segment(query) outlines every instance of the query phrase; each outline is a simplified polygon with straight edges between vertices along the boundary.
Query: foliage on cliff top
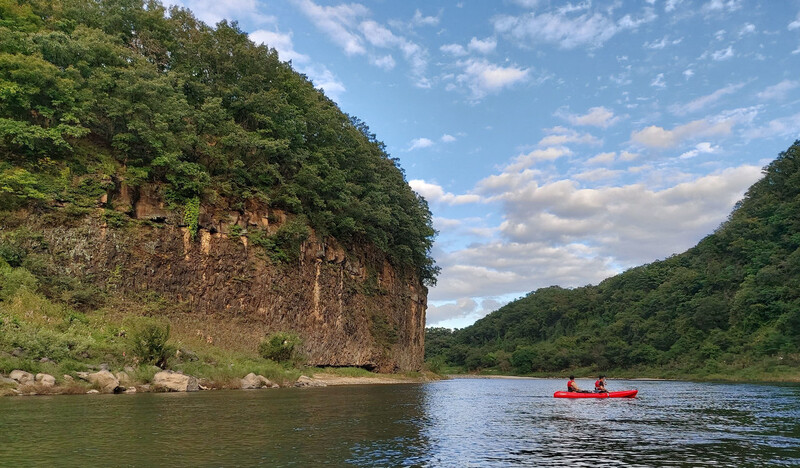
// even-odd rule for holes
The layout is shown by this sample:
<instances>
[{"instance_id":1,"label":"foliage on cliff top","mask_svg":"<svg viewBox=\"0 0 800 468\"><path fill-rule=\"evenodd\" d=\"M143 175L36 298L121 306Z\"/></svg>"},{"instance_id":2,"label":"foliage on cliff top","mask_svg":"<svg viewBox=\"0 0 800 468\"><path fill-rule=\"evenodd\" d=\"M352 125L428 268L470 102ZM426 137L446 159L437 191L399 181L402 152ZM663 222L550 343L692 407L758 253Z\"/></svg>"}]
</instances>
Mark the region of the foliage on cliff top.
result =
<instances>
[{"instance_id":1,"label":"foliage on cliff top","mask_svg":"<svg viewBox=\"0 0 800 468\"><path fill-rule=\"evenodd\" d=\"M228 203L231 208L243 207L247 200L255 199L306 217L317 232L346 243L369 242L386 252L395 264L413 267L426 284L433 284L438 270L429 254L435 232L426 202L410 189L400 168L364 123L341 112L336 105L267 46L253 44L235 23L221 22L213 28L197 20L187 9L167 8L157 1L127 0L0 0L0 208L37 205L43 209L55 202L81 205L89 202L122 181L131 186L153 183L166 184L166 197L178 207L197 197L204 203Z\"/></svg>"},{"instance_id":2,"label":"foliage on cliff top","mask_svg":"<svg viewBox=\"0 0 800 468\"><path fill-rule=\"evenodd\" d=\"M470 369L490 368L519 373L543 372L550 373L570 369L598 371L614 369L634 375L636 370L651 376L760 376L779 375L789 379L800 379L797 369L800 364L800 145L797 141L764 169L764 177L750 188L723 225L687 252L624 272L597 285L569 290L557 287L542 288L497 310L469 327L455 331L439 328L426 330L426 357Z\"/></svg>"}]
</instances>

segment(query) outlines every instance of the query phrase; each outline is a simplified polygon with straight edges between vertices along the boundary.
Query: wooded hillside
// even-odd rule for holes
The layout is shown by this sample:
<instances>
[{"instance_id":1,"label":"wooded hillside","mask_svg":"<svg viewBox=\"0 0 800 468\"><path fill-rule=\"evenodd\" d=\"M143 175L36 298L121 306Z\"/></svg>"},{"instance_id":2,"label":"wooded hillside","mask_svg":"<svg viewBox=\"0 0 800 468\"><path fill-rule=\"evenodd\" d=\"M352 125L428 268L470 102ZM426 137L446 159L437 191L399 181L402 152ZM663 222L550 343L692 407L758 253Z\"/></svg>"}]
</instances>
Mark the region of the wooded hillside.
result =
<instances>
[{"instance_id":1,"label":"wooded hillside","mask_svg":"<svg viewBox=\"0 0 800 468\"><path fill-rule=\"evenodd\" d=\"M301 225L311 226L319 237L331 236L345 245L369 243L388 255L396 267L411 268L427 284L433 284L438 270L429 254L434 235L428 204L410 189L399 166L363 122L340 111L335 104L267 46L254 44L236 24L223 21L214 28L199 21L187 10L165 7L157 1L127 0L0 0L0 209L33 208L41 213L67 207L76 217L114 187L154 186L172 210L185 213L185 223L196 231L198 206L212 205L216 209L242 210L250 200L296 215ZM281 238L261 242L278 251Z\"/></svg>"},{"instance_id":2,"label":"wooded hillside","mask_svg":"<svg viewBox=\"0 0 800 468\"><path fill-rule=\"evenodd\" d=\"M629 270L597 285L567 290L556 286L537 290L499 309L469 327L454 331L438 328L427 329L427 360L472 369L495 368L505 372L527 373L536 372L550 373L570 369L593 371L619 370L656 376L681 375L738 375L760 377L782 372L797 376L800 354L800 142L796 142L764 169L764 177L750 188L723 225L687 252Z\"/></svg>"}]
</instances>

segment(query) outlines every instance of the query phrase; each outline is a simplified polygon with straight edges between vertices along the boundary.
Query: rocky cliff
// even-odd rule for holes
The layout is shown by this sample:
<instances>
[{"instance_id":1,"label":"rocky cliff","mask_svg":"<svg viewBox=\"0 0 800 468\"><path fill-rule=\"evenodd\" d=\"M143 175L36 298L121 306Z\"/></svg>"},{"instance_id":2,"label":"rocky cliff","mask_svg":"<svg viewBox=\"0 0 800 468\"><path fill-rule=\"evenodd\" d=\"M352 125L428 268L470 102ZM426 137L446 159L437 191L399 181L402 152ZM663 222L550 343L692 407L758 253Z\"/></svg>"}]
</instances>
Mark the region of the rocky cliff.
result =
<instances>
[{"instance_id":1,"label":"rocky cliff","mask_svg":"<svg viewBox=\"0 0 800 468\"><path fill-rule=\"evenodd\" d=\"M141 292L156 293L181 305L182 316L172 318L189 323L213 341L214 328L224 324L230 339L257 344L266 334L277 331L293 331L301 336L308 365L319 366L355 366L383 372L420 369L423 360L426 299L427 290L412 273L404 274L396 270L380 252L367 246L346 250L332 239L318 239L314 232L299 246L296 261L275 262L247 238L248 229L273 233L287 220L284 213L253 205L242 211L221 210L205 206L201 207L199 228L194 238L175 212L166 209L158 197L145 190L132 197L123 190L112 199L117 210L130 212L131 220L122 227L111 227L102 215L110 211L99 208L79 219L57 225L47 221L31 221L32 227L42 235L53 263L64 273L132 297L141 297ZM105 195L99 202L109 207L113 204Z\"/></svg>"}]
</instances>

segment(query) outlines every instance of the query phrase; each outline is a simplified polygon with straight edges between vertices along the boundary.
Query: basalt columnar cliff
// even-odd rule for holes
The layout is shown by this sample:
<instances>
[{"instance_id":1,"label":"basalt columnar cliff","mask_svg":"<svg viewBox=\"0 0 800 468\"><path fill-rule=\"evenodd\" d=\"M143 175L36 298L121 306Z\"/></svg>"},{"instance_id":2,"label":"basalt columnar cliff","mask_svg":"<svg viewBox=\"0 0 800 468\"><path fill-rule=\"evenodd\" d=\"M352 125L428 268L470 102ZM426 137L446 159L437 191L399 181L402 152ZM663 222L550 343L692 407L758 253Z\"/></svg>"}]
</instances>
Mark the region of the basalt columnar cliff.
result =
<instances>
[{"instance_id":1,"label":"basalt columnar cliff","mask_svg":"<svg viewBox=\"0 0 800 468\"><path fill-rule=\"evenodd\" d=\"M401 169L363 122L346 114L266 45L256 45L234 24L223 22L213 27L196 20L190 11L139 0L0 0L0 307L16 304L3 320L17 324L38 311L24 308L24 292L73 311L63 333L92 313L162 314L183 332L193 327L210 342L254 343L273 331L293 332L301 336L307 362L312 365L357 366L385 371L419 369L423 358L426 294L438 271L429 253L435 234L426 202L409 188ZM45 352L8 342L22 355L34 357ZM166 307L135 306L156 300ZM72 358L74 345L67 345L63 355ZM224 338L214 328L228 330Z\"/></svg>"}]
</instances>

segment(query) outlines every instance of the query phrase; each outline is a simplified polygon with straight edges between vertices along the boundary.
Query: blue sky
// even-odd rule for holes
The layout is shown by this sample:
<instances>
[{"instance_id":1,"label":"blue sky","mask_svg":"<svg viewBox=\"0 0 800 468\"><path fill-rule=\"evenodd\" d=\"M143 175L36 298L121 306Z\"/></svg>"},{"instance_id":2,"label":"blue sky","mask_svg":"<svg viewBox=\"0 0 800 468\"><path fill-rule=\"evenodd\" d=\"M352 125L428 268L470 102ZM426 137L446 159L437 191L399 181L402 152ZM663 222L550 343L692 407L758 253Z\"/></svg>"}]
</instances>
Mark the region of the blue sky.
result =
<instances>
[{"instance_id":1,"label":"blue sky","mask_svg":"<svg viewBox=\"0 0 800 468\"><path fill-rule=\"evenodd\" d=\"M433 254L442 270L437 286L429 290L428 326L464 327L511 300L544 286L576 287L591 284L629 268L682 252L721 225L746 189L760 177L761 169L800 136L800 1L674 0L560 2L541 0L452 1L184 0L171 2L190 8L199 18L212 25L224 18L236 21L257 43L266 43L338 103L342 110L365 121L405 170L409 184L429 201L439 235Z\"/></svg>"}]
</instances>

